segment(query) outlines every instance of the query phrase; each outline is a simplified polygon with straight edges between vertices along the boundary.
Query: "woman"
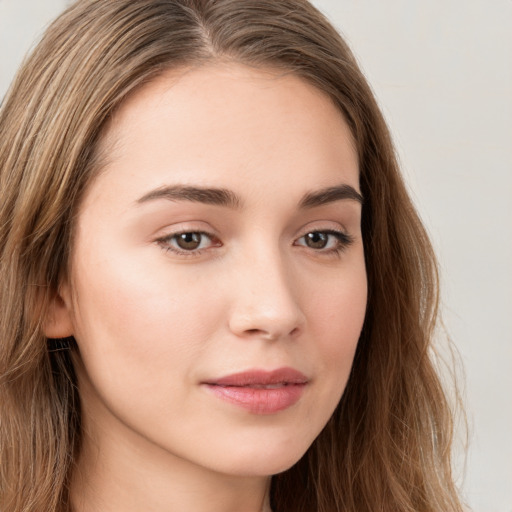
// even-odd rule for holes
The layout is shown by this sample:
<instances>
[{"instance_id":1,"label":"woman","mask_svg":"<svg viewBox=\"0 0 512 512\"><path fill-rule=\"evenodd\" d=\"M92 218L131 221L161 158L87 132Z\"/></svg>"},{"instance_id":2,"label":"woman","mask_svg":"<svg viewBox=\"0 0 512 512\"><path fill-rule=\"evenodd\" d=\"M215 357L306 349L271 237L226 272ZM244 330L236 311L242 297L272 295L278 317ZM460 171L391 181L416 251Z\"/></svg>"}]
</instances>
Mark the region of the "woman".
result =
<instances>
[{"instance_id":1,"label":"woman","mask_svg":"<svg viewBox=\"0 0 512 512\"><path fill-rule=\"evenodd\" d=\"M371 93L348 48L325 19L306 1L237 0L88 0L74 4L58 18L20 70L0 114L1 244L1 468L0 507L2 511L178 510L215 511L461 511L451 475L450 452L452 428L450 410L431 359L430 345L437 312L437 275L433 252L400 178L389 134Z\"/></svg>"}]
</instances>

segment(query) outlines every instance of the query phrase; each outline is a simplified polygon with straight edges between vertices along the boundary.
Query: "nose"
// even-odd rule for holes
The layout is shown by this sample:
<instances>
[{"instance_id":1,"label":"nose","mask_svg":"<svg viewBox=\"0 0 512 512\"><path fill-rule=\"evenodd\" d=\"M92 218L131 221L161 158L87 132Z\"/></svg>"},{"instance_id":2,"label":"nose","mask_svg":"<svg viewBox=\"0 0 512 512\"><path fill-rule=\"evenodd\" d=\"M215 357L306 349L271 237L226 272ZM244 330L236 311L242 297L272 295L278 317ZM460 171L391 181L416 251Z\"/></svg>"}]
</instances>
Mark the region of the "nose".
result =
<instances>
[{"instance_id":1,"label":"nose","mask_svg":"<svg viewBox=\"0 0 512 512\"><path fill-rule=\"evenodd\" d=\"M305 316L300 305L300 287L293 280L290 269L285 267L278 254L262 257L252 256L245 259L236 275L235 287L229 320L229 329L239 337L272 340L284 339L297 336L303 329L305 322Z\"/></svg>"}]
</instances>

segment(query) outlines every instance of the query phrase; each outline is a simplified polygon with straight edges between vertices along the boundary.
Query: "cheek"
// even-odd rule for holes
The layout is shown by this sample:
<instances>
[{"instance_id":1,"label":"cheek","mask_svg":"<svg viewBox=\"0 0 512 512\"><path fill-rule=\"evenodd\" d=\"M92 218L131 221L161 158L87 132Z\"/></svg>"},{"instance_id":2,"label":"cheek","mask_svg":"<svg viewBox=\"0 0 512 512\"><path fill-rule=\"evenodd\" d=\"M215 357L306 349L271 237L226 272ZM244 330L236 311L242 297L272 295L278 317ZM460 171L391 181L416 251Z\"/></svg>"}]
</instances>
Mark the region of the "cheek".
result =
<instances>
[{"instance_id":1,"label":"cheek","mask_svg":"<svg viewBox=\"0 0 512 512\"><path fill-rule=\"evenodd\" d=\"M332 386L338 389L340 397L349 375L365 317L367 301L367 282L364 264L352 267L350 272L340 273L339 277L331 280L329 285L323 291L315 293L311 290L310 295L308 316L321 360L322 372Z\"/></svg>"},{"instance_id":2,"label":"cheek","mask_svg":"<svg viewBox=\"0 0 512 512\"><path fill-rule=\"evenodd\" d=\"M76 275L77 303L75 321L77 339L87 372L98 376L111 375L135 384L134 377L141 377L138 384L148 388L160 384L159 380L168 379L170 375L184 375L207 348L211 332L216 330L220 318L219 301L200 286L200 282L194 282L179 275L163 272L161 267L142 265L116 257L115 261L103 261L101 265L78 265Z\"/></svg>"}]
</instances>

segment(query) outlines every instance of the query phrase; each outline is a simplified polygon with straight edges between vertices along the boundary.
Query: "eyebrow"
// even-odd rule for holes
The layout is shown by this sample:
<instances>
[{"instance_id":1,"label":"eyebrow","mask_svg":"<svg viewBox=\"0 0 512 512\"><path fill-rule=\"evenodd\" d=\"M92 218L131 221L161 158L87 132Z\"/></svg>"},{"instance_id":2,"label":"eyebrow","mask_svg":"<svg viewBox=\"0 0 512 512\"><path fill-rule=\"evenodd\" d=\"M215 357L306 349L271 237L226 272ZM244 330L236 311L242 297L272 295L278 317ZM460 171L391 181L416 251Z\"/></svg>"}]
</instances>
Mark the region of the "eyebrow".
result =
<instances>
[{"instance_id":1,"label":"eyebrow","mask_svg":"<svg viewBox=\"0 0 512 512\"><path fill-rule=\"evenodd\" d=\"M240 209L242 205L242 201L235 193L227 189L219 188L210 188L191 186L173 185L175 186L164 186L149 192L136 201L140 204L159 199L166 199L172 201L188 201L227 207L233 209Z\"/></svg>"},{"instance_id":2,"label":"eyebrow","mask_svg":"<svg viewBox=\"0 0 512 512\"><path fill-rule=\"evenodd\" d=\"M222 188L212 188L196 186L173 185L158 188L149 192L136 201L139 205L140 204L159 199L164 199L172 201L187 201L226 207L233 209L241 209L243 201L237 194L230 190ZM305 194L299 203L299 209L309 209L342 200L353 200L363 204L364 201L362 196L356 189L349 185L343 184L338 186L329 187Z\"/></svg>"},{"instance_id":3,"label":"eyebrow","mask_svg":"<svg viewBox=\"0 0 512 512\"><path fill-rule=\"evenodd\" d=\"M299 207L302 209L307 209L316 207L342 200L353 200L358 202L362 205L364 201L363 197L356 189L349 185L343 184L344 185L335 186L322 189L318 191L308 193L300 200Z\"/></svg>"}]
</instances>

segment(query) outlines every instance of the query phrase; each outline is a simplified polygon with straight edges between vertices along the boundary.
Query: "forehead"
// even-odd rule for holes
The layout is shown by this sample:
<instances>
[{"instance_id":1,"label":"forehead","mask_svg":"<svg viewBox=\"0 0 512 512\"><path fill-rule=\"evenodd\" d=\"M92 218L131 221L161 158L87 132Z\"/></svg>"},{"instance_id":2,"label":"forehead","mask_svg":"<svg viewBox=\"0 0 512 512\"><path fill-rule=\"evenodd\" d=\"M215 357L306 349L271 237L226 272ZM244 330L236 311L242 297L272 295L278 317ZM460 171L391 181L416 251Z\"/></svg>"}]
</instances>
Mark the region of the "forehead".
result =
<instances>
[{"instance_id":1,"label":"forehead","mask_svg":"<svg viewBox=\"0 0 512 512\"><path fill-rule=\"evenodd\" d=\"M294 177L300 177L303 188L309 190L313 182L320 188L344 181L358 188L358 164L353 137L341 113L328 96L296 75L275 70L254 68L232 63L218 63L170 70L134 92L115 113L104 135L101 146L108 149L108 164L105 170L118 184L127 179L137 178L138 187L149 188L165 185L169 182L194 183L231 188L244 185L248 181L263 180L269 190L274 182L284 178L292 187Z\"/></svg>"}]
</instances>

